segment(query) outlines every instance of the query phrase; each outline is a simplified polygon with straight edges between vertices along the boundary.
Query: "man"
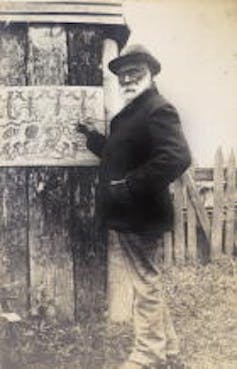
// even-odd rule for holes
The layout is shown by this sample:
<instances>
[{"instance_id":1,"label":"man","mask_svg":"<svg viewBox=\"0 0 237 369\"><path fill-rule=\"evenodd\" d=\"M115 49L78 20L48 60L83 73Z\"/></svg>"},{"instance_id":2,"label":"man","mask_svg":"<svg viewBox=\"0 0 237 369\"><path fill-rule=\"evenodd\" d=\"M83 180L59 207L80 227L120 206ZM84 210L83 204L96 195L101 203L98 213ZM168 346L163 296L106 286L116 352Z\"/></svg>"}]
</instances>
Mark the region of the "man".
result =
<instances>
[{"instance_id":1,"label":"man","mask_svg":"<svg viewBox=\"0 0 237 369\"><path fill-rule=\"evenodd\" d=\"M135 337L134 346L128 360L122 365L122 369L169 368L176 369L184 367L176 360L178 353L177 338L170 317L168 309L163 300L159 271L155 262L155 257L157 249L157 239L173 227L173 208L168 186L187 169L191 161L190 152L182 131L178 114L173 106L160 95L155 85L153 77L160 72L160 64L157 59L153 57L147 49L140 45L134 45L124 49L119 56L109 63L110 70L118 76L121 95L124 101L124 108L112 119L110 134L107 138L97 132L93 126L89 128L80 124L78 129L87 136L87 147L101 158L99 194L99 206L101 215L107 227L117 232L124 255L124 259L130 272L135 294L134 309L134 323Z\"/></svg>"}]
</instances>

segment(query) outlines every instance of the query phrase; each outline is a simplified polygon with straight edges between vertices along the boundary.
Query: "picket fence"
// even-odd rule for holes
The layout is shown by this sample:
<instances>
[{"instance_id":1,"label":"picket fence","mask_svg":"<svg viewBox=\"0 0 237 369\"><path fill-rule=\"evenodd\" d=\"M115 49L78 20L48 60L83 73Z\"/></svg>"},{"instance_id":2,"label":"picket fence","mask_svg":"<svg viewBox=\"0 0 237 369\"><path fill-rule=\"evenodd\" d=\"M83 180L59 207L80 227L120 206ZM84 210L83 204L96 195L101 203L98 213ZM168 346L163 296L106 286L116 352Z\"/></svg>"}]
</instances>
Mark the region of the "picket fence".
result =
<instances>
[{"instance_id":1,"label":"picket fence","mask_svg":"<svg viewBox=\"0 0 237 369\"><path fill-rule=\"evenodd\" d=\"M173 263L178 263L204 261L214 260L224 254L231 255L235 253L236 249L236 218L237 200L236 177L236 159L233 149L225 165L222 149L218 148L215 155L214 168L203 168L197 167L188 171L181 179L176 181L171 187L174 197L175 223L173 232L169 232L164 235L163 244L158 258L163 260L166 265L170 265Z\"/></svg>"}]
</instances>

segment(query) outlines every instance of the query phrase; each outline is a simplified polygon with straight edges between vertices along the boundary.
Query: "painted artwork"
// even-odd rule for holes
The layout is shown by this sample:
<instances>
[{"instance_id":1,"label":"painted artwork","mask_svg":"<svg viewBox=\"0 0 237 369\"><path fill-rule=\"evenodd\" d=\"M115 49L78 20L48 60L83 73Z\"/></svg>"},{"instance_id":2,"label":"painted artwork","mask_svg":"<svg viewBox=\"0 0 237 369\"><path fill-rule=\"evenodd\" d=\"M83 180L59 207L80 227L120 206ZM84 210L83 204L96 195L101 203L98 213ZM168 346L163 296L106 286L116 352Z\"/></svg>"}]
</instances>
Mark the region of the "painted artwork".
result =
<instances>
[{"instance_id":1,"label":"painted artwork","mask_svg":"<svg viewBox=\"0 0 237 369\"><path fill-rule=\"evenodd\" d=\"M86 139L83 134L78 133L76 129L78 122L85 124L94 124L102 134L105 130L104 114L103 91L101 87L70 87L60 86L40 87L5 87L0 89L0 166L13 165L91 165L99 160L86 147Z\"/></svg>"}]
</instances>

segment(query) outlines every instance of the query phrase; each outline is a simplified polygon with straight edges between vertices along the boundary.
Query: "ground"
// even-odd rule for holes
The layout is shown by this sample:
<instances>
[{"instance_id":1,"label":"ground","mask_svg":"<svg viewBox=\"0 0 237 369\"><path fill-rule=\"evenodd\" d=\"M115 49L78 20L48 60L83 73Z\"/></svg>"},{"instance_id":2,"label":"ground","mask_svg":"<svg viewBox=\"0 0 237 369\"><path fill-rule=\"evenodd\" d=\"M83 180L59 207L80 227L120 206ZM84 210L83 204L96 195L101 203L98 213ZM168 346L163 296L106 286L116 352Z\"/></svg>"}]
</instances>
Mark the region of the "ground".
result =
<instances>
[{"instance_id":1,"label":"ground","mask_svg":"<svg viewBox=\"0 0 237 369\"><path fill-rule=\"evenodd\" d=\"M167 297L176 328L180 338L183 358L189 365L191 369L237 369L237 260L225 257L220 260L206 265L198 265L174 266L162 272ZM5 351L11 351L11 357L5 369L91 369L102 367L105 359L108 369L115 369L118 363L122 362L127 356L131 347L133 335L131 325L127 324L106 324L106 313L103 319L98 320L95 314L88 322L84 322L83 326L79 324L62 324L35 317L20 323L12 332L11 350L8 346ZM14 333L17 341L13 343Z\"/></svg>"}]
</instances>

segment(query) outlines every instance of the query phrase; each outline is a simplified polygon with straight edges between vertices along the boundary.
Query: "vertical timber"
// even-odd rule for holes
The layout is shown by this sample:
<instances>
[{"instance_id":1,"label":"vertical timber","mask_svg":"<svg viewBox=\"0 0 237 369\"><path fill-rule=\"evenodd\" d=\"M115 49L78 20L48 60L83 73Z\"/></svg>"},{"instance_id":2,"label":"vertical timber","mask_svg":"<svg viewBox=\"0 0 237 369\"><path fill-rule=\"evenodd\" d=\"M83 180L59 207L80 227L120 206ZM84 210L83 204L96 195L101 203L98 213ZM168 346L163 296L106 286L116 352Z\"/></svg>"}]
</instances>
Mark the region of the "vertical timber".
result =
<instances>
[{"instance_id":1,"label":"vertical timber","mask_svg":"<svg viewBox=\"0 0 237 369\"><path fill-rule=\"evenodd\" d=\"M184 213L183 215L184 201L183 188L181 180L177 179L174 183L174 211L175 215L174 220L174 242L175 260L177 264L183 264L185 260L185 242L184 221Z\"/></svg>"},{"instance_id":2,"label":"vertical timber","mask_svg":"<svg viewBox=\"0 0 237 369\"><path fill-rule=\"evenodd\" d=\"M226 254L231 255L232 255L234 251L235 235L235 205L236 183L236 162L234 153L232 150L229 160L227 170L227 182L226 195L227 199L226 204L227 208L226 213L225 239L225 250Z\"/></svg>"},{"instance_id":3,"label":"vertical timber","mask_svg":"<svg viewBox=\"0 0 237 369\"><path fill-rule=\"evenodd\" d=\"M224 213L223 215L224 207L224 173L223 160L223 156L221 148L219 148L216 153L215 159L214 176L214 193L213 216L212 222L211 245L211 255L213 259L220 257L222 253L223 241L223 229Z\"/></svg>"},{"instance_id":4,"label":"vertical timber","mask_svg":"<svg viewBox=\"0 0 237 369\"><path fill-rule=\"evenodd\" d=\"M74 258L75 298L75 308L77 320L84 324L93 321L93 316L97 319L104 310L106 281L106 261L105 238L104 232L101 228L95 204L96 194L96 185L98 173L98 167L75 167L70 169L71 195L71 233ZM85 25L67 25L68 54L68 68L69 72L68 79L70 85L102 86L102 34L102 30L99 26Z\"/></svg>"},{"instance_id":5,"label":"vertical timber","mask_svg":"<svg viewBox=\"0 0 237 369\"><path fill-rule=\"evenodd\" d=\"M36 310L43 305L46 315L50 309L62 320L73 319L74 315L73 265L69 231L70 201L70 189L68 168L46 167L28 168L29 188L29 241L30 263L30 276L32 292L31 300L32 308ZM67 58L66 33L63 27L51 25L44 26L30 25L29 30L28 66L28 85L64 85L67 78Z\"/></svg>"},{"instance_id":6,"label":"vertical timber","mask_svg":"<svg viewBox=\"0 0 237 369\"><path fill-rule=\"evenodd\" d=\"M2 167L0 170L0 197L1 201L0 208L0 268L1 283L0 287L6 292L6 301L2 301L6 309L24 314L26 310L28 300L27 269L27 204L26 189L25 168L10 168ZM27 27L20 25L10 25L0 24L0 86L26 85L26 69L25 65L26 55Z\"/></svg>"}]
</instances>

